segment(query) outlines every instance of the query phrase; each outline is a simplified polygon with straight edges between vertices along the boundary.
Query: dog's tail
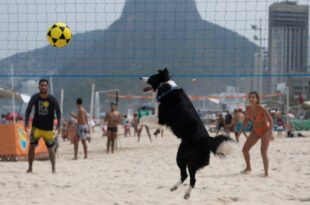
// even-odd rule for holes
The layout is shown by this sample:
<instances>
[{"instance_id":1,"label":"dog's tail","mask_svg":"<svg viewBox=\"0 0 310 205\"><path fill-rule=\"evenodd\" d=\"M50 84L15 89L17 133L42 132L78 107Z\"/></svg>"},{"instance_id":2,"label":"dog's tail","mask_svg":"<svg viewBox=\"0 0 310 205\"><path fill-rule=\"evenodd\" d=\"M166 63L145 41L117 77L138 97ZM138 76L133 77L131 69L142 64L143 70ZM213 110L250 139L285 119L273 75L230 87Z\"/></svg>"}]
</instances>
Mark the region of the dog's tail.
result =
<instances>
[{"instance_id":1,"label":"dog's tail","mask_svg":"<svg viewBox=\"0 0 310 205\"><path fill-rule=\"evenodd\" d=\"M211 137L209 139L209 144L208 142L211 151L215 154L221 156L225 156L230 154L235 150L236 146L236 144L233 139L227 136L223 135L217 135L219 136Z\"/></svg>"}]
</instances>

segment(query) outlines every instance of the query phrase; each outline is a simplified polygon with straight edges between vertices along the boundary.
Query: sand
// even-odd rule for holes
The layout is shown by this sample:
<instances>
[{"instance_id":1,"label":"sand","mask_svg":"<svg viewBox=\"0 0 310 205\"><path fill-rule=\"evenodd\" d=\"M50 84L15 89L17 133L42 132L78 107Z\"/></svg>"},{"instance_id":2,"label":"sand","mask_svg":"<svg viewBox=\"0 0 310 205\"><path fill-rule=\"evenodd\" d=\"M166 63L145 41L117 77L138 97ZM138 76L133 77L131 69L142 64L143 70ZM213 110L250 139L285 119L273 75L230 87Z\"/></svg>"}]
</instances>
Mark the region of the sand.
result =
<instances>
[{"instance_id":1,"label":"sand","mask_svg":"<svg viewBox=\"0 0 310 205\"><path fill-rule=\"evenodd\" d=\"M57 205L102 204L144 204L155 204L164 205L175 204L224 205L228 204L243 205L279 204L283 205L310 204L310 134L305 138L276 138L269 146L270 172L270 178L263 178L259 176L263 171L262 160L260 154L260 141L251 151L251 158L253 170L251 174L244 175L239 173L245 167L241 149L245 139L242 137L236 151L225 159L212 156L210 165L197 173L196 187L192 191L190 199L184 201L183 197L188 185L188 180L174 192L169 191L170 187L179 180L179 170L175 161L179 140L169 132L165 132L165 138L157 137L150 143L144 132L139 144L136 137L125 138L120 135L119 148L114 154L105 154L105 147L106 139L98 133L93 135L92 142L88 144L89 150L89 158L84 161L81 146L79 150L79 161L71 160L73 156L73 146L68 142L61 142L57 158L57 174L51 174L50 161L34 161L34 172L26 175L27 162L0 162L0 204L6 205L33 204Z\"/></svg>"}]
</instances>

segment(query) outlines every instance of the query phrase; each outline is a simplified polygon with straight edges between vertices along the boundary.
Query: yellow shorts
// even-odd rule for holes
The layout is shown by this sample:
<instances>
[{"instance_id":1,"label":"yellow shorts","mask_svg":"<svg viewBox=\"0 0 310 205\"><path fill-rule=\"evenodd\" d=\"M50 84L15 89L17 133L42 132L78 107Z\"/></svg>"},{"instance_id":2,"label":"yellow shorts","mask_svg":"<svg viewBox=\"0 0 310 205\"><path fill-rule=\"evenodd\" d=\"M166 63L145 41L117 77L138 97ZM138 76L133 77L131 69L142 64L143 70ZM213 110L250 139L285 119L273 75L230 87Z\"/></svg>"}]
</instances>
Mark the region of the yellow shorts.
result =
<instances>
[{"instance_id":1,"label":"yellow shorts","mask_svg":"<svg viewBox=\"0 0 310 205\"><path fill-rule=\"evenodd\" d=\"M47 147L53 147L55 143L55 134L53 130L43 130L33 127L31 131L30 139L30 143L33 144L37 145L40 138L43 137L44 140Z\"/></svg>"}]
</instances>

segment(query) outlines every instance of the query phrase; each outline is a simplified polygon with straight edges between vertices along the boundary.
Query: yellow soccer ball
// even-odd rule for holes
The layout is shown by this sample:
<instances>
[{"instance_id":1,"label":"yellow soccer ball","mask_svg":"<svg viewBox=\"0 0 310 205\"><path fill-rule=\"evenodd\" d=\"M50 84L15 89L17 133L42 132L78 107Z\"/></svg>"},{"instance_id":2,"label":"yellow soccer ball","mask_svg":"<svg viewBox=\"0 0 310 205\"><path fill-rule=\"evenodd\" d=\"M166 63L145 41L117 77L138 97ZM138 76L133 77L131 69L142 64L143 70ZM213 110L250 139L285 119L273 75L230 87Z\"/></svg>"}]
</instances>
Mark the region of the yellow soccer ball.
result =
<instances>
[{"instance_id":1,"label":"yellow soccer ball","mask_svg":"<svg viewBox=\"0 0 310 205\"><path fill-rule=\"evenodd\" d=\"M49 28L47 34L47 39L50 44L56 47L60 48L64 47L68 45L71 39L72 35L71 29L64 23L59 22L52 25L53 26Z\"/></svg>"}]
</instances>

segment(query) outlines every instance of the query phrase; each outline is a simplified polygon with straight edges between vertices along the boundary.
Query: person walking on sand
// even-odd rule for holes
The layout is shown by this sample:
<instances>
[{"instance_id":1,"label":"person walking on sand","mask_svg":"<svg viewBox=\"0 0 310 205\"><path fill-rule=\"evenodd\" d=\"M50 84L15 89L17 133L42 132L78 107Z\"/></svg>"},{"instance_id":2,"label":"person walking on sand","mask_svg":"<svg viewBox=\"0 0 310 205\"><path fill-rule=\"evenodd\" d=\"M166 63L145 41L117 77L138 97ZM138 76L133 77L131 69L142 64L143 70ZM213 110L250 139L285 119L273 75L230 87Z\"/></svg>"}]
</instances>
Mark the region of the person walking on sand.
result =
<instances>
[{"instance_id":1,"label":"person walking on sand","mask_svg":"<svg viewBox=\"0 0 310 205\"><path fill-rule=\"evenodd\" d=\"M60 131L61 117L61 113L58 102L54 96L48 94L48 80L42 78L39 82L39 93L32 95L27 107L25 115L25 122L24 124L26 132L28 129L28 125L30 114L34 106L34 115L32 123L32 127L30 137L30 147L28 153L28 161L29 165L27 173L31 173L33 171L32 167L35 154L35 149L38 144L39 139L42 137L44 140L47 147L52 167L52 173L56 173L55 163L56 165L55 154L53 148L55 144L54 121L55 111L57 116L56 137Z\"/></svg>"},{"instance_id":2,"label":"person walking on sand","mask_svg":"<svg viewBox=\"0 0 310 205\"><path fill-rule=\"evenodd\" d=\"M228 110L225 116L225 121L224 119L225 123L225 131L227 136L230 136L230 132L232 127L233 127L232 116Z\"/></svg>"},{"instance_id":3,"label":"person walking on sand","mask_svg":"<svg viewBox=\"0 0 310 205\"><path fill-rule=\"evenodd\" d=\"M125 116L124 114L123 119L124 134L125 137L131 137L131 124L126 114Z\"/></svg>"},{"instance_id":4,"label":"person walking on sand","mask_svg":"<svg viewBox=\"0 0 310 205\"><path fill-rule=\"evenodd\" d=\"M280 113L278 113L277 118L277 125L278 137L282 137L282 133L284 129L284 122L282 118L282 114Z\"/></svg>"},{"instance_id":5,"label":"person walking on sand","mask_svg":"<svg viewBox=\"0 0 310 205\"><path fill-rule=\"evenodd\" d=\"M107 155L109 152L111 146L111 152L114 153L114 150L115 140L117 140L117 133L118 129L117 128L119 124L121 121L121 115L117 110L117 108L116 103L112 102L111 105L111 110L110 112L106 114L105 120L107 123Z\"/></svg>"},{"instance_id":6,"label":"person walking on sand","mask_svg":"<svg viewBox=\"0 0 310 205\"><path fill-rule=\"evenodd\" d=\"M242 132L246 138L248 137L245 131L243 124L245 117L245 116L242 111L243 110L235 110L234 112L235 118L234 116L235 120L235 124L234 129L236 141L239 142L239 139Z\"/></svg>"},{"instance_id":7,"label":"person walking on sand","mask_svg":"<svg viewBox=\"0 0 310 205\"><path fill-rule=\"evenodd\" d=\"M84 159L87 159L88 156L86 140L89 138L87 136L90 131L90 127L88 121L87 113L85 109L82 104L83 104L83 102L82 98L78 98L76 101L77 109L77 114L71 113L71 116L77 119L77 125L76 138L74 141L74 156L73 160L77 160L78 158L78 151L79 141L81 140L83 146L84 154Z\"/></svg>"},{"instance_id":8,"label":"person walking on sand","mask_svg":"<svg viewBox=\"0 0 310 205\"><path fill-rule=\"evenodd\" d=\"M151 134L150 133L150 129L148 125L144 125L140 128L138 128L138 132L137 134L138 140L136 141L140 142L140 139L143 127L144 127L146 131L149 138L150 142L152 142ZM148 116L152 114L152 111L145 109L147 108L143 106L141 110L138 112L138 116L139 122L143 116Z\"/></svg>"},{"instance_id":9,"label":"person walking on sand","mask_svg":"<svg viewBox=\"0 0 310 205\"><path fill-rule=\"evenodd\" d=\"M270 141L272 137L273 120L269 112L265 108L260 105L260 97L256 91L251 91L248 95L250 105L246 109L246 114L244 124L246 126L250 119L253 123L253 128L242 149L244 157L246 164L246 168L240 173L248 173L252 171L252 168L250 162L250 157L249 150L256 144L259 139L261 139L261 155L263 160L264 172L265 173L261 176L268 177L269 162L267 153Z\"/></svg>"},{"instance_id":10,"label":"person walking on sand","mask_svg":"<svg viewBox=\"0 0 310 205\"><path fill-rule=\"evenodd\" d=\"M138 126L139 122L138 114L136 113L134 113L132 123L133 121L134 135L132 136L136 137L134 136L138 136L139 132Z\"/></svg>"},{"instance_id":11,"label":"person walking on sand","mask_svg":"<svg viewBox=\"0 0 310 205\"><path fill-rule=\"evenodd\" d=\"M222 114L220 113L218 114L217 125L216 130L216 134L217 136L219 132L223 129L225 132L225 119L224 119Z\"/></svg>"}]
</instances>

